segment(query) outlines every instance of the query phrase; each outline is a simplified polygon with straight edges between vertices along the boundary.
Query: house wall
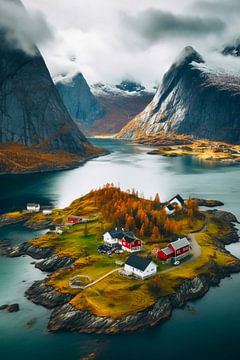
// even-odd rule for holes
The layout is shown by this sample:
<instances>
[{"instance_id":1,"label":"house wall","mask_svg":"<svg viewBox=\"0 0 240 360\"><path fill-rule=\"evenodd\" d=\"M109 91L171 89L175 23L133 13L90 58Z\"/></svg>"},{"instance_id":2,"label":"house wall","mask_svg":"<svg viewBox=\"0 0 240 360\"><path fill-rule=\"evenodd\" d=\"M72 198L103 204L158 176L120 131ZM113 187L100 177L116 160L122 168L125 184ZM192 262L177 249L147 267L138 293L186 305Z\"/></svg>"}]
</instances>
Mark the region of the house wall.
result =
<instances>
[{"instance_id":1,"label":"house wall","mask_svg":"<svg viewBox=\"0 0 240 360\"><path fill-rule=\"evenodd\" d=\"M155 263L153 262L151 262L147 268L146 267L145 271L142 271L126 264L125 263L124 270L129 274L133 274L138 277L142 279L145 279L154 275L157 273L157 267Z\"/></svg>"},{"instance_id":2,"label":"house wall","mask_svg":"<svg viewBox=\"0 0 240 360\"><path fill-rule=\"evenodd\" d=\"M134 252L141 251L141 242L140 240L136 240L132 243L129 243L123 239L122 242L122 249L129 252Z\"/></svg>"},{"instance_id":3,"label":"house wall","mask_svg":"<svg viewBox=\"0 0 240 360\"><path fill-rule=\"evenodd\" d=\"M40 210L40 205L36 207L27 206L27 210L33 212L39 212Z\"/></svg>"},{"instance_id":4,"label":"house wall","mask_svg":"<svg viewBox=\"0 0 240 360\"><path fill-rule=\"evenodd\" d=\"M172 245L169 245L169 249L170 247L174 252L174 257L176 260L180 260L188 256L189 255L189 251L190 249L189 245L187 245L175 251Z\"/></svg>"},{"instance_id":5,"label":"house wall","mask_svg":"<svg viewBox=\"0 0 240 360\"><path fill-rule=\"evenodd\" d=\"M166 206L165 208L166 213L167 215L171 215L176 211L174 210L169 210Z\"/></svg>"},{"instance_id":6,"label":"house wall","mask_svg":"<svg viewBox=\"0 0 240 360\"><path fill-rule=\"evenodd\" d=\"M109 233L105 233L103 236L104 242L109 244L112 245L118 243L119 240L115 238L112 238L110 234Z\"/></svg>"},{"instance_id":7,"label":"house wall","mask_svg":"<svg viewBox=\"0 0 240 360\"><path fill-rule=\"evenodd\" d=\"M157 258L164 260L167 260L173 257L173 253L168 255L166 255L161 249L157 254Z\"/></svg>"},{"instance_id":8,"label":"house wall","mask_svg":"<svg viewBox=\"0 0 240 360\"><path fill-rule=\"evenodd\" d=\"M178 204L179 207L182 208L182 205L180 201L176 199L173 199L170 203L170 204L174 204L174 203Z\"/></svg>"}]
</instances>

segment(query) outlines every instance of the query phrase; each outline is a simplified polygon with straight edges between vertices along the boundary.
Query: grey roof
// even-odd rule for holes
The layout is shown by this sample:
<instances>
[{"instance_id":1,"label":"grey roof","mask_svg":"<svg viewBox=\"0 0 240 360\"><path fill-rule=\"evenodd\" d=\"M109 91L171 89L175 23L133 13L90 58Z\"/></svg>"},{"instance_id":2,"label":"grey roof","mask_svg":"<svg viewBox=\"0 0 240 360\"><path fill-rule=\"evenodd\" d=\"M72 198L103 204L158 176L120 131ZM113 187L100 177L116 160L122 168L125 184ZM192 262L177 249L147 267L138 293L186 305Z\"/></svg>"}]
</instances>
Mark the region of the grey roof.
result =
<instances>
[{"instance_id":1,"label":"grey roof","mask_svg":"<svg viewBox=\"0 0 240 360\"><path fill-rule=\"evenodd\" d=\"M170 199L169 202L174 201L172 200L177 199L183 206L184 202L184 200L178 193L177 195Z\"/></svg>"},{"instance_id":2,"label":"grey roof","mask_svg":"<svg viewBox=\"0 0 240 360\"><path fill-rule=\"evenodd\" d=\"M133 267L142 271L144 271L149 265L152 261L152 259L151 258L141 257L133 254L131 255L130 255L125 264Z\"/></svg>"},{"instance_id":3,"label":"grey roof","mask_svg":"<svg viewBox=\"0 0 240 360\"><path fill-rule=\"evenodd\" d=\"M27 206L32 206L36 207L41 206L37 203L28 203Z\"/></svg>"},{"instance_id":4,"label":"grey roof","mask_svg":"<svg viewBox=\"0 0 240 360\"><path fill-rule=\"evenodd\" d=\"M162 249L161 250L167 255L169 255L173 253L173 252L170 248L166 247Z\"/></svg>"},{"instance_id":5,"label":"grey roof","mask_svg":"<svg viewBox=\"0 0 240 360\"><path fill-rule=\"evenodd\" d=\"M172 245L175 250L177 250L185 246L190 245L190 244L186 237L184 238L176 240L178 241L172 242L168 245Z\"/></svg>"},{"instance_id":6,"label":"grey roof","mask_svg":"<svg viewBox=\"0 0 240 360\"><path fill-rule=\"evenodd\" d=\"M122 239L124 235L124 232L120 230L113 230L108 232L111 236L113 238Z\"/></svg>"},{"instance_id":7,"label":"grey roof","mask_svg":"<svg viewBox=\"0 0 240 360\"><path fill-rule=\"evenodd\" d=\"M119 239L119 240L124 238L126 241L130 243L134 241L135 239L136 241L136 238L133 232L129 231L117 230L114 230L107 232L112 236L110 237L115 238Z\"/></svg>"}]
</instances>

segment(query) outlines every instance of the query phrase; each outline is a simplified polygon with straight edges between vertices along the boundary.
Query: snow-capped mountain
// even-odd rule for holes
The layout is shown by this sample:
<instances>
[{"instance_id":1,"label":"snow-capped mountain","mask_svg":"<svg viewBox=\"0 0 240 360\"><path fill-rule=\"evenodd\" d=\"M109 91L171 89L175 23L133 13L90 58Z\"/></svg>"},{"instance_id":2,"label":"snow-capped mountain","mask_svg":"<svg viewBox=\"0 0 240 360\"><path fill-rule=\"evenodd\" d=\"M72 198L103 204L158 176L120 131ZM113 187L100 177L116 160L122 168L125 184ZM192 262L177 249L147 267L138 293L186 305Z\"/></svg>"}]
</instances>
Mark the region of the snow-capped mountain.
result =
<instances>
[{"instance_id":1,"label":"snow-capped mountain","mask_svg":"<svg viewBox=\"0 0 240 360\"><path fill-rule=\"evenodd\" d=\"M168 71L164 76L161 84L155 96L148 106L121 130L118 137L127 138L135 138L139 135L156 133L160 131L174 131L180 134L188 134L198 138L205 138L233 143L240 143L240 78L229 74L223 70L209 67L200 54L191 47L186 47Z\"/></svg>"}]
</instances>

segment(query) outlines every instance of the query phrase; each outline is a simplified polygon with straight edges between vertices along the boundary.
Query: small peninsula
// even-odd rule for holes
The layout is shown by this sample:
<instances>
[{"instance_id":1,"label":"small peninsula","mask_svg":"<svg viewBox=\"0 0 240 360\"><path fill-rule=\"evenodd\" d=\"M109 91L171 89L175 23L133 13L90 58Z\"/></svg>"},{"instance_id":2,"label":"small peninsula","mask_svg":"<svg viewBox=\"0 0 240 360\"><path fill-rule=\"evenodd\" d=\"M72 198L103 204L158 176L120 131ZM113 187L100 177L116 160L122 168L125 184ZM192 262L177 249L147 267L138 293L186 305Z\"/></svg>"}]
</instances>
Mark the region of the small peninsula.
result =
<instances>
[{"instance_id":1,"label":"small peninsula","mask_svg":"<svg viewBox=\"0 0 240 360\"><path fill-rule=\"evenodd\" d=\"M227 164L240 163L240 145L236 145L205 139L194 139L192 136L186 135L177 134L173 132L168 132L162 131L154 134L145 135L147 134L140 134L134 139L134 143L137 143L147 145L156 146L156 149L149 151L148 154L153 155L159 155L171 157L174 157L187 155L195 157L203 161L209 161L216 162L219 164Z\"/></svg>"},{"instance_id":2,"label":"small peninsula","mask_svg":"<svg viewBox=\"0 0 240 360\"><path fill-rule=\"evenodd\" d=\"M47 209L39 210L38 204L29 204L26 210L5 214L0 217L0 226L23 221L24 226L34 229L49 229L44 234L25 243L5 249L5 255L13 257L28 255L36 259L36 267L49 274L45 279L34 283L26 292L27 298L52 310L47 329L54 332L59 330L78 331L88 333L120 333L157 325L170 316L174 308L184 306L188 300L200 297L208 291L209 287L219 284L220 280L234 272L240 271L240 261L225 249L225 245L240 240L234 224L238 222L235 216L228 212L214 209L206 211L201 209L201 205L212 207L223 205L218 201L198 199L183 199L179 194L163 203L158 194L152 199L146 199L135 190L123 191L112 184L107 184L102 188L94 190L78 199L64 209ZM144 272L150 264L152 274Z\"/></svg>"},{"instance_id":3,"label":"small peninsula","mask_svg":"<svg viewBox=\"0 0 240 360\"><path fill-rule=\"evenodd\" d=\"M86 141L85 144L85 149L82 155L75 154L64 151L57 151L47 152L42 148L38 146L31 146L31 147L13 143L9 144L0 144L0 174L19 174L41 172L45 172L69 169L77 167L86 161L99 156L107 154L106 150L94 146Z\"/></svg>"}]
</instances>

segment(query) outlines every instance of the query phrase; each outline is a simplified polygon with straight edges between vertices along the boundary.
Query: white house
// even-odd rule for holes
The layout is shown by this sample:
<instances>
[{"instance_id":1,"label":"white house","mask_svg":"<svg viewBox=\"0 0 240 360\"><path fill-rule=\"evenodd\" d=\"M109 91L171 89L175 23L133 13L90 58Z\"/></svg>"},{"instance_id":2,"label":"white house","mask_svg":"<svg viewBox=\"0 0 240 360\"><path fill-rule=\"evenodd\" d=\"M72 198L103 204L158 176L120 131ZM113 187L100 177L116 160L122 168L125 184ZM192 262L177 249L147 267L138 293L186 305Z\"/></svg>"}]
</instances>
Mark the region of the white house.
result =
<instances>
[{"instance_id":1,"label":"white house","mask_svg":"<svg viewBox=\"0 0 240 360\"><path fill-rule=\"evenodd\" d=\"M167 202L169 203L165 206L165 210L167 214L167 215L171 215L175 213L176 207L176 206L180 209L182 209L184 205L184 199L178 194L172 198Z\"/></svg>"},{"instance_id":2,"label":"white house","mask_svg":"<svg viewBox=\"0 0 240 360\"><path fill-rule=\"evenodd\" d=\"M30 212L39 212L40 210L40 204L32 203L28 203L27 206L27 210Z\"/></svg>"},{"instance_id":3,"label":"white house","mask_svg":"<svg viewBox=\"0 0 240 360\"><path fill-rule=\"evenodd\" d=\"M104 242L112 246L112 245L120 243L124 236L124 231L122 230L111 230L113 231L106 232L103 236L103 238Z\"/></svg>"},{"instance_id":4,"label":"white house","mask_svg":"<svg viewBox=\"0 0 240 360\"><path fill-rule=\"evenodd\" d=\"M51 215L52 214L52 210L50 210L46 209L42 211L43 215Z\"/></svg>"},{"instance_id":5,"label":"white house","mask_svg":"<svg viewBox=\"0 0 240 360\"><path fill-rule=\"evenodd\" d=\"M175 207L171 204L167 205L165 208L165 212L166 210L167 215L172 215L175 211Z\"/></svg>"},{"instance_id":6,"label":"white house","mask_svg":"<svg viewBox=\"0 0 240 360\"><path fill-rule=\"evenodd\" d=\"M53 225L52 225L48 228L48 232L55 233L59 235L62 235L65 231L61 226Z\"/></svg>"},{"instance_id":7,"label":"white house","mask_svg":"<svg viewBox=\"0 0 240 360\"><path fill-rule=\"evenodd\" d=\"M155 275L157 272L157 265L153 262L151 258L141 257L134 254L131 254L126 262L124 266L124 271L129 275L133 275L143 280L150 277Z\"/></svg>"}]
</instances>

